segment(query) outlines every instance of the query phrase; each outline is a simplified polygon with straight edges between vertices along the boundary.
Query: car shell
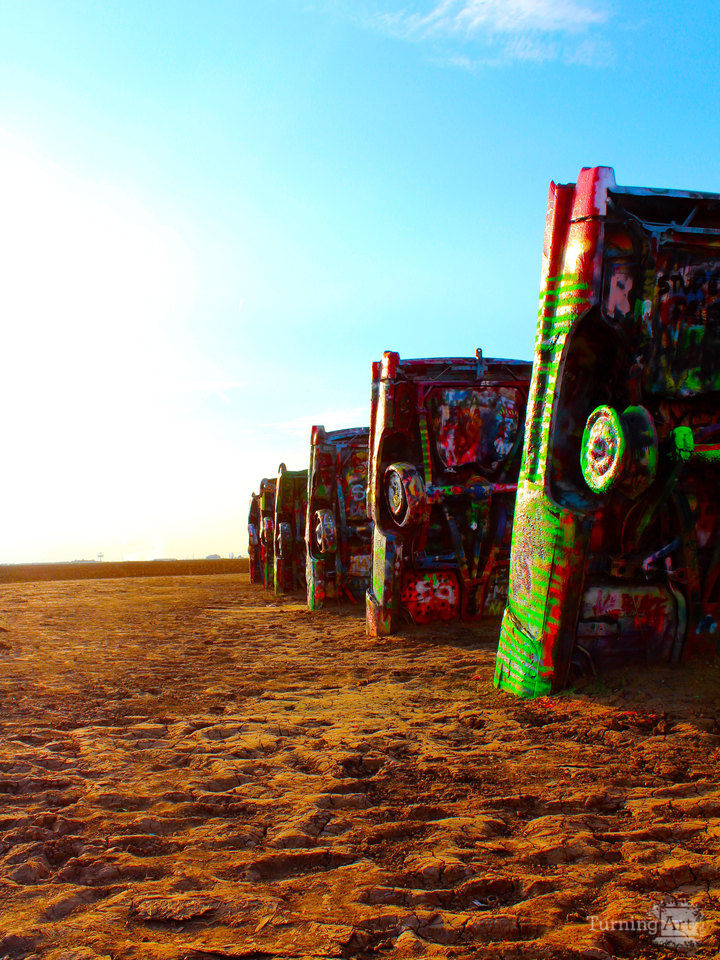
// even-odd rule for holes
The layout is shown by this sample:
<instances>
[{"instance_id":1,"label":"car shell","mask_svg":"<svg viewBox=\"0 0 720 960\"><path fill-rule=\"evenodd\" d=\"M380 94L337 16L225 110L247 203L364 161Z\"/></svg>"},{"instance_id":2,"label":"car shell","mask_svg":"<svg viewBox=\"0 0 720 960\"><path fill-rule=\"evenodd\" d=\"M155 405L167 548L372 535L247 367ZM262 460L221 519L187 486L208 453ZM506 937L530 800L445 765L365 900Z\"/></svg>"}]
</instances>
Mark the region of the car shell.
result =
<instances>
[{"instance_id":1,"label":"car shell","mask_svg":"<svg viewBox=\"0 0 720 960\"><path fill-rule=\"evenodd\" d=\"M533 697L559 690L577 676L627 664L677 660L716 649L720 600L720 502L717 470L720 453L720 195L619 186L610 167L583 168L575 184L551 184L547 210L533 376L513 532L510 585L496 662L495 684L520 696Z\"/></svg>"},{"instance_id":2,"label":"car shell","mask_svg":"<svg viewBox=\"0 0 720 960\"><path fill-rule=\"evenodd\" d=\"M369 636L395 632L402 619L423 623L435 620L473 619L502 612L506 596L511 527L531 364L518 360L485 359L479 350L474 358L444 358L401 360L397 353L386 351L381 362L373 365L368 494L368 514L374 521L372 582L366 599L366 623Z\"/></svg>"},{"instance_id":3,"label":"car shell","mask_svg":"<svg viewBox=\"0 0 720 960\"><path fill-rule=\"evenodd\" d=\"M272 589L274 585L274 558L275 500L276 478L264 478L260 485L260 531L259 535L262 576L262 582L266 589Z\"/></svg>"},{"instance_id":4,"label":"car shell","mask_svg":"<svg viewBox=\"0 0 720 960\"><path fill-rule=\"evenodd\" d=\"M307 561L306 566L307 598L308 607L312 610L322 607L330 596L338 600L345 598L353 602L363 601L370 582L372 559L372 523L366 515L369 428L361 427L327 432L322 426L313 426L311 434L310 461L308 473L308 500L305 532Z\"/></svg>"},{"instance_id":5,"label":"car shell","mask_svg":"<svg viewBox=\"0 0 720 960\"><path fill-rule=\"evenodd\" d=\"M249 577L250 583L262 583L263 576L260 537L261 517L261 498L259 494L253 493L251 497L248 519L248 544L249 566Z\"/></svg>"},{"instance_id":6,"label":"car shell","mask_svg":"<svg viewBox=\"0 0 720 960\"><path fill-rule=\"evenodd\" d=\"M305 519L307 503L307 470L289 471L283 462L279 467L276 481L274 527L274 587L276 594L291 593L300 590L305 591Z\"/></svg>"}]
</instances>

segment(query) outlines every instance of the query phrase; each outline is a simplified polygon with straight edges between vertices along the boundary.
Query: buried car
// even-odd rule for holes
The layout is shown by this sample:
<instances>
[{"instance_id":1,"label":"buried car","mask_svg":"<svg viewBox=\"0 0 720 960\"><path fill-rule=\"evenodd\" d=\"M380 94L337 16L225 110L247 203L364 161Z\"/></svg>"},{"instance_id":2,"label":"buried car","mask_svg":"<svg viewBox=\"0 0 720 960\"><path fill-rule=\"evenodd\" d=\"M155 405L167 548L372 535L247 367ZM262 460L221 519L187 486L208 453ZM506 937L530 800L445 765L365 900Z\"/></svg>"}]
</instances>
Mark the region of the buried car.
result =
<instances>
[{"instance_id":1,"label":"buried car","mask_svg":"<svg viewBox=\"0 0 720 960\"><path fill-rule=\"evenodd\" d=\"M249 583L263 583L262 561L260 539L261 516L260 499L260 494L252 493L248 518L248 543L249 565Z\"/></svg>"},{"instance_id":2,"label":"buried car","mask_svg":"<svg viewBox=\"0 0 720 960\"><path fill-rule=\"evenodd\" d=\"M267 588L272 588L274 584L274 523L276 478L265 478L261 481L259 494L260 516L259 540L261 571L261 582Z\"/></svg>"},{"instance_id":3,"label":"buried car","mask_svg":"<svg viewBox=\"0 0 720 960\"><path fill-rule=\"evenodd\" d=\"M495 677L495 684L526 698L562 689L572 677L634 662L671 661L715 650L720 602L720 504L718 474L720 459L720 195L617 186L611 167L583 168L575 184L551 185L547 210L533 380L529 402L513 535L509 597L502 624Z\"/></svg>"},{"instance_id":4,"label":"buried car","mask_svg":"<svg viewBox=\"0 0 720 960\"><path fill-rule=\"evenodd\" d=\"M319 609L330 596L339 601L344 595L352 602L362 601L369 585L372 559L372 524L366 513L366 498L368 467L368 428L355 428L326 432L323 426L312 426L306 526L306 564L307 602L310 610Z\"/></svg>"},{"instance_id":5,"label":"buried car","mask_svg":"<svg viewBox=\"0 0 720 960\"><path fill-rule=\"evenodd\" d=\"M288 471L284 463L280 463L278 471L275 494L275 512L274 525L275 531L274 554L274 587L277 594L287 593L305 589L305 518L307 503L307 486L308 470Z\"/></svg>"},{"instance_id":6,"label":"buried car","mask_svg":"<svg viewBox=\"0 0 720 960\"><path fill-rule=\"evenodd\" d=\"M530 362L484 358L478 349L476 357L402 360L397 353L387 351L373 368L367 513L374 521L372 582L366 601L367 631L371 637L394 632L402 617L418 623L434 620L471 619L501 613L506 599L510 540L525 409L531 372Z\"/></svg>"}]
</instances>

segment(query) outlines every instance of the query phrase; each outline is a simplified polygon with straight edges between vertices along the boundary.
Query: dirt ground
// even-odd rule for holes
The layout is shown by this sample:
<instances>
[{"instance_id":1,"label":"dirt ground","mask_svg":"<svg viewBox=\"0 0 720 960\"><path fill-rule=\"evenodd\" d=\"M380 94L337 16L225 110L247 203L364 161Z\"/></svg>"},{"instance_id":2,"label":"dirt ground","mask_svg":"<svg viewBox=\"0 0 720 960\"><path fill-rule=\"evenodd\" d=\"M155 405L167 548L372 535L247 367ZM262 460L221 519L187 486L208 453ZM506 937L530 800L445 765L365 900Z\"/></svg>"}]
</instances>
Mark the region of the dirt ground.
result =
<instances>
[{"instance_id":1,"label":"dirt ground","mask_svg":"<svg viewBox=\"0 0 720 960\"><path fill-rule=\"evenodd\" d=\"M559 698L523 703L491 686L497 626L422 629L378 641L365 638L361 609L341 607L310 614L299 597L278 600L237 574L212 576L7 584L0 586L0 958L138 958L433 957L536 958L678 957L676 945L637 928L680 899L701 923L693 930L696 957L720 956L719 662L665 668L612 674Z\"/></svg>"}]
</instances>

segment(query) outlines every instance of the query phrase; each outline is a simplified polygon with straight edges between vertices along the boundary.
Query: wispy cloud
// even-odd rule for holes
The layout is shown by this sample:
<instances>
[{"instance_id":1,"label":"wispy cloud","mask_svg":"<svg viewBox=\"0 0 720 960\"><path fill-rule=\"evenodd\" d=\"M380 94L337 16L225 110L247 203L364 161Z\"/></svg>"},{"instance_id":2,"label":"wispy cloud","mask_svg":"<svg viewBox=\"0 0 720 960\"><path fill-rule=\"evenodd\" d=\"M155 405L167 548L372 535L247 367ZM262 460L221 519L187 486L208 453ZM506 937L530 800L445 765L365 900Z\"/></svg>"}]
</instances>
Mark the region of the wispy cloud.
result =
<instances>
[{"instance_id":1,"label":"wispy cloud","mask_svg":"<svg viewBox=\"0 0 720 960\"><path fill-rule=\"evenodd\" d=\"M378 23L410 38L423 38L435 36L449 36L470 38L488 32L504 34L549 33L581 32L606 22L608 18L607 11L581 0L442 0L425 12L404 10L377 14Z\"/></svg>"},{"instance_id":2,"label":"wispy cloud","mask_svg":"<svg viewBox=\"0 0 720 960\"><path fill-rule=\"evenodd\" d=\"M336 3L333 8L365 26L402 40L427 46L435 62L472 72L483 66L495 66L511 62L542 63L561 60L590 66L599 65L614 56L606 29L612 18L609 0L442 0L430 3L412 2L401 7L393 0L372 0L360 7L356 4Z\"/></svg>"}]
</instances>

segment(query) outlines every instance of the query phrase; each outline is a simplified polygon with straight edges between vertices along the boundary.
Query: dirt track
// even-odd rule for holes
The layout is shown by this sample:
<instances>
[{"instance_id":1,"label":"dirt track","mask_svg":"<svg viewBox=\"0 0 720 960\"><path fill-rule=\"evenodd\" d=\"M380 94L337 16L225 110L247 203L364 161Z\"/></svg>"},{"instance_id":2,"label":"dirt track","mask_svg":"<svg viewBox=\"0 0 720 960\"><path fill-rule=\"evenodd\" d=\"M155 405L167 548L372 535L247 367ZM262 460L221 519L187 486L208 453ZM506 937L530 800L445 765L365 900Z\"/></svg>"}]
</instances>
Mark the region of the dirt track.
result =
<instances>
[{"instance_id":1,"label":"dirt track","mask_svg":"<svg viewBox=\"0 0 720 960\"><path fill-rule=\"evenodd\" d=\"M497 627L426 630L383 641L367 640L357 608L309 614L299 599L279 601L236 576L6 584L0 590L0 958L209 958L358 957L675 957L675 950L655 946L646 934L593 930L592 915L619 920L640 917L673 893L695 902L706 919L695 957L720 955L720 788L718 784L720 673L717 661L676 670L654 669L634 692L631 673L613 675L581 693L527 704L492 690L491 682Z\"/></svg>"}]
</instances>

